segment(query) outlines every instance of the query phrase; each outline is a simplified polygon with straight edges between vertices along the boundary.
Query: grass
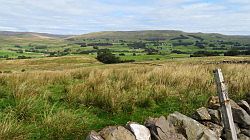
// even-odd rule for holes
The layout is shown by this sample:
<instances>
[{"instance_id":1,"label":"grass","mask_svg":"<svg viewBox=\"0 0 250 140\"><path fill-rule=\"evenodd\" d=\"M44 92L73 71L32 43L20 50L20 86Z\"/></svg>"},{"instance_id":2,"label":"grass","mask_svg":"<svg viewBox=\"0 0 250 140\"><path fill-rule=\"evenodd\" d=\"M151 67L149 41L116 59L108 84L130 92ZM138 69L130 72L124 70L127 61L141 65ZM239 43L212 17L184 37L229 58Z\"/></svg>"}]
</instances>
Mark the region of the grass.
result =
<instances>
[{"instance_id":1,"label":"grass","mask_svg":"<svg viewBox=\"0 0 250 140\"><path fill-rule=\"evenodd\" d=\"M28 52L24 53L18 53L13 51L5 50L0 50L0 56L7 56L11 58L17 58L19 56L36 57L43 57L43 54L41 53Z\"/></svg>"},{"instance_id":2,"label":"grass","mask_svg":"<svg viewBox=\"0 0 250 140\"><path fill-rule=\"evenodd\" d=\"M29 71L21 72L18 70L12 74L4 73L0 74L0 139L81 139L85 137L90 130L99 130L107 125L122 125L129 121L134 121L142 123L149 116L155 117L168 114L177 111L189 115L197 108L205 105L209 97L216 94L212 70L218 67L222 68L229 89L230 97L234 99L242 99L247 91L249 93L250 79L250 66L247 64L208 64L207 62L221 61L225 59L230 60L241 60L245 59L249 60L249 57L215 57L199 59L198 58L180 59L142 63L138 63L107 65L103 65L97 62L92 58L84 56L48 58L42 58L31 60L23 60L1 61L1 69L7 69L17 65L23 68L29 69ZM80 65L85 62L95 63L92 66ZM54 69L60 65L62 69Z\"/></svg>"},{"instance_id":3,"label":"grass","mask_svg":"<svg viewBox=\"0 0 250 140\"><path fill-rule=\"evenodd\" d=\"M95 58L87 55L82 55L80 56L71 56L57 57L37 58L32 59L14 60L2 60L0 64L0 71L6 71L17 72L21 72L22 70L29 71L49 70L52 71L50 70L56 71L54 70L71 69L83 67L100 64Z\"/></svg>"},{"instance_id":4,"label":"grass","mask_svg":"<svg viewBox=\"0 0 250 140\"><path fill-rule=\"evenodd\" d=\"M161 60L165 60L177 58L186 58L190 56L191 55L183 54L177 54L161 55L148 55L140 53L138 54L135 56L134 56L131 54L127 54L124 56L120 56L122 60L128 60L143 61L150 61Z\"/></svg>"}]
</instances>

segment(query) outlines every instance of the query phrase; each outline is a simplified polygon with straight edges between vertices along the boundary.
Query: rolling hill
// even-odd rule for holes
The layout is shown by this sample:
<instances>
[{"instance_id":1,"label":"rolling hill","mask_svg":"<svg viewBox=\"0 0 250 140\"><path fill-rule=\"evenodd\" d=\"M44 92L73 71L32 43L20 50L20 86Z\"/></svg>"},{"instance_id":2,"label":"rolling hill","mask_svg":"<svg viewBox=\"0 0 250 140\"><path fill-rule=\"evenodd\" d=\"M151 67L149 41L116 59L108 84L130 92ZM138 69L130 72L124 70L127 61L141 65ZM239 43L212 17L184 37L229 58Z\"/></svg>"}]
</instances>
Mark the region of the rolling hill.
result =
<instances>
[{"instance_id":1,"label":"rolling hill","mask_svg":"<svg viewBox=\"0 0 250 140\"><path fill-rule=\"evenodd\" d=\"M238 50L236 55L243 54L243 55L248 54L250 46L250 36L232 36L215 33L189 33L181 31L171 30L146 30L144 31L110 31L98 32L72 36L62 35L56 35L43 33L23 32L14 32L4 31L0 32L0 57L4 58L8 57L8 59L13 58L27 58L22 56L24 55L30 57L58 56L83 54L88 55L96 55L98 50L107 49L107 48L117 55L121 55L122 59L127 60L145 60L174 58L185 57L189 57L190 55L197 54L194 56L200 56L200 54L206 54L206 56L215 55L221 55L230 50ZM150 56L145 55L150 53Z\"/></svg>"},{"instance_id":2,"label":"rolling hill","mask_svg":"<svg viewBox=\"0 0 250 140\"><path fill-rule=\"evenodd\" d=\"M96 39L117 40L176 40L181 39L202 40L207 40L209 41L214 40L233 41L237 41L243 43L250 43L250 36L232 35L226 35L215 33L189 33L181 31L175 30L145 30L141 31L110 31L96 32L85 34L71 36L73 35L61 35L44 33L26 32L18 32L4 31L0 31L0 38L3 39L13 40L16 39L36 39L34 40L41 39L47 39L60 40L64 39L67 41L77 41L87 39Z\"/></svg>"},{"instance_id":3,"label":"rolling hill","mask_svg":"<svg viewBox=\"0 0 250 140\"><path fill-rule=\"evenodd\" d=\"M177 39L180 37L185 37L186 39L199 40L217 40L232 41L236 41L244 43L250 43L250 36L246 36L234 35L235 36L229 35L224 35L216 33L189 33L181 31L173 30L147 30L143 31L111 31L97 32L80 35L69 37L68 36L67 40L71 40L94 39L102 39L121 40L168 40Z\"/></svg>"},{"instance_id":4,"label":"rolling hill","mask_svg":"<svg viewBox=\"0 0 250 140\"><path fill-rule=\"evenodd\" d=\"M11 37L27 38L32 37L48 38L65 38L70 36L68 35L60 35L52 34L44 33L28 32L20 32L4 31L0 31L0 36Z\"/></svg>"}]
</instances>

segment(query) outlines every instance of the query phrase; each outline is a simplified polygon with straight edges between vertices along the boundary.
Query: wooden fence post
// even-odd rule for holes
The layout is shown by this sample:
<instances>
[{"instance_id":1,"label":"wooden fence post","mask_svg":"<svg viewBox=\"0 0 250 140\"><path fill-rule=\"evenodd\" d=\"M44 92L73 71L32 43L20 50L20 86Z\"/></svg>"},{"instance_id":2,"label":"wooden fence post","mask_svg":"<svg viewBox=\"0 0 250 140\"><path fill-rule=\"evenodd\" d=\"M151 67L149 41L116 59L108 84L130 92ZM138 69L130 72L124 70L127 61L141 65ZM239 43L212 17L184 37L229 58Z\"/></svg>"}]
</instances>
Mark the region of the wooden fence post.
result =
<instances>
[{"instance_id":1,"label":"wooden fence post","mask_svg":"<svg viewBox=\"0 0 250 140\"><path fill-rule=\"evenodd\" d=\"M224 80L221 69L216 69L214 72L217 87L217 91L219 98L221 108L221 112L224 126L224 128L226 135L227 139L232 140L237 140L237 134L235 128L234 122L233 120L232 111L229 98L228 96L228 92L226 86L224 82Z\"/></svg>"}]
</instances>

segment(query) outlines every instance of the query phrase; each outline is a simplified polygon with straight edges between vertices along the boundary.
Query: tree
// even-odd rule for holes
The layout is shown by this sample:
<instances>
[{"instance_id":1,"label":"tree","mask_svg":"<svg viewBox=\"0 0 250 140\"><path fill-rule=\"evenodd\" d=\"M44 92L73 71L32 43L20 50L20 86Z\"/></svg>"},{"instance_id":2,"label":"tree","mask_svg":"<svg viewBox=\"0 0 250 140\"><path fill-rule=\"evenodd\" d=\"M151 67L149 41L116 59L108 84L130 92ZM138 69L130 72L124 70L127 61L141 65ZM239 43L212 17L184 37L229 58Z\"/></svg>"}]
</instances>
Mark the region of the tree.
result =
<instances>
[{"instance_id":1,"label":"tree","mask_svg":"<svg viewBox=\"0 0 250 140\"><path fill-rule=\"evenodd\" d=\"M128 44L128 47L136 49L142 48L142 49L146 48L146 43L142 42L135 42L131 44Z\"/></svg>"},{"instance_id":2,"label":"tree","mask_svg":"<svg viewBox=\"0 0 250 140\"><path fill-rule=\"evenodd\" d=\"M225 51L224 56L235 56L240 55L240 51L236 50L230 50L226 52Z\"/></svg>"},{"instance_id":3,"label":"tree","mask_svg":"<svg viewBox=\"0 0 250 140\"><path fill-rule=\"evenodd\" d=\"M98 50L97 55L97 60L99 60L101 62L106 64L119 63L121 62L119 57L117 57L113 54L111 52L109 49L101 49L103 50Z\"/></svg>"},{"instance_id":4,"label":"tree","mask_svg":"<svg viewBox=\"0 0 250 140\"><path fill-rule=\"evenodd\" d=\"M93 46L93 50L94 49L98 50L99 49L98 46Z\"/></svg>"}]
</instances>

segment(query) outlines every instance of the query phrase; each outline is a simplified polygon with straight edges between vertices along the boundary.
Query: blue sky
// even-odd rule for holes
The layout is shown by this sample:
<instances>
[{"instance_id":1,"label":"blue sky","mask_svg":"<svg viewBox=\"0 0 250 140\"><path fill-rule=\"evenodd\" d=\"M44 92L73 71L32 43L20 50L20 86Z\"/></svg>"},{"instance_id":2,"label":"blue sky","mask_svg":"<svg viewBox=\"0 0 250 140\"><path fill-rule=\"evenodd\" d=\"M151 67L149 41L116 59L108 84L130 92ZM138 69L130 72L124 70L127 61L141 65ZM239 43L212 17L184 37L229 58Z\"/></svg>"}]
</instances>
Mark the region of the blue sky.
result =
<instances>
[{"instance_id":1,"label":"blue sky","mask_svg":"<svg viewBox=\"0 0 250 140\"><path fill-rule=\"evenodd\" d=\"M227 34L250 35L250 0L0 0L0 30L17 31L42 32L58 34L80 34L99 31L128 30L181 30L189 32L213 32Z\"/></svg>"}]
</instances>

